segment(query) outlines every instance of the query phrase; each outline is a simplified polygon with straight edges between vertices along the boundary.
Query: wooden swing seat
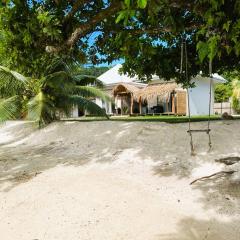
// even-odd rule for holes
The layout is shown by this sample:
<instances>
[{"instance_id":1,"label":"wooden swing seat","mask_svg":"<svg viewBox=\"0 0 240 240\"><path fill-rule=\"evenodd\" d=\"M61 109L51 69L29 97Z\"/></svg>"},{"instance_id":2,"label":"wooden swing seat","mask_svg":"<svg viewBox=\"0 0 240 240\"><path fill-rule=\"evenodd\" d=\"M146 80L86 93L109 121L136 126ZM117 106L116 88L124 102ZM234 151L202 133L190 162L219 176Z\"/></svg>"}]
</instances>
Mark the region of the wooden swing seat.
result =
<instances>
[{"instance_id":1,"label":"wooden swing seat","mask_svg":"<svg viewBox=\"0 0 240 240\"><path fill-rule=\"evenodd\" d=\"M210 133L211 129L197 129L193 130L194 129L186 131L189 133L205 132L208 134Z\"/></svg>"}]
</instances>

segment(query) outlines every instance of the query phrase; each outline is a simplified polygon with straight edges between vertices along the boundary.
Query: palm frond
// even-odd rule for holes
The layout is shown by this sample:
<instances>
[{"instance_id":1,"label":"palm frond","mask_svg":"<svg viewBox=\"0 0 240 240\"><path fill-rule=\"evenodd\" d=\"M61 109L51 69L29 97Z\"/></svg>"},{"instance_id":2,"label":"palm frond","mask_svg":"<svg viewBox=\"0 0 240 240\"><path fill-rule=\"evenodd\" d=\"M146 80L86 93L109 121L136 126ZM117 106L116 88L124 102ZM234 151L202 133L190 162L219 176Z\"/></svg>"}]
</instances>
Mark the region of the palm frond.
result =
<instances>
[{"instance_id":1,"label":"palm frond","mask_svg":"<svg viewBox=\"0 0 240 240\"><path fill-rule=\"evenodd\" d=\"M55 94L63 94L72 93L75 83L72 77L67 72L63 71L60 71L53 73L46 76L43 81L43 88L48 90L52 89Z\"/></svg>"},{"instance_id":2,"label":"palm frond","mask_svg":"<svg viewBox=\"0 0 240 240\"><path fill-rule=\"evenodd\" d=\"M83 110L85 110L92 114L98 115L100 116L104 116L108 118L107 114L106 114L105 110L100 107L95 103L90 100L87 99L81 96L74 95L69 97L69 101L72 105L76 105Z\"/></svg>"},{"instance_id":3,"label":"palm frond","mask_svg":"<svg viewBox=\"0 0 240 240\"><path fill-rule=\"evenodd\" d=\"M67 64L62 60L64 59L59 58L55 58L50 65L46 68L45 73L45 75L47 75L57 72L62 71L69 72L69 68Z\"/></svg>"},{"instance_id":4,"label":"palm frond","mask_svg":"<svg viewBox=\"0 0 240 240\"><path fill-rule=\"evenodd\" d=\"M94 76L90 75L85 75L77 74L79 75L74 75L73 77L74 79L78 86L79 85L85 86L90 85L95 86L99 88L103 88L104 86L103 82L98 79Z\"/></svg>"},{"instance_id":5,"label":"palm frond","mask_svg":"<svg viewBox=\"0 0 240 240\"><path fill-rule=\"evenodd\" d=\"M55 109L53 101L45 94L43 92L39 92L36 96L29 101L28 106L28 119L35 121L39 123L39 126L49 123L55 119Z\"/></svg>"},{"instance_id":6,"label":"palm frond","mask_svg":"<svg viewBox=\"0 0 240 240\"><path fill-rule=\"evenodd\" d=\"M83 97L89 98L94 97L94 98L97 97L105 101L109 101L109 102L111 101L111 97L109 96L101 90L97 88L88 86L75 86L74 91L75 94Z\"/></svg>"},{"instance_id":7,"label":"palm frond","mask_svg":"<svg viewBox=\"0 0 240 240\"><path fill-rule=\"evenodd\" d=\"M19 96L15 96L5 99L1 99L0 102L0 122L2 122L8 120L13 120L19 118L21 114L21 100Z\"/></svg>"},{"instance_id":8,"label":"palm frond","mask_svg":"<svg viewBox=\"0 0 240 240\"><path fill-rule=\"evenodd\" d=\"M27 78L20 74L20 73L13 71L6 67L2 66L0 66L0 96L5 97L10 97L22 93L24 89L24 86L27 82Z\"/></svg>"},{"instance_id":9,"label":"palm frond","mask_svg":"<svg viewBox=\"0 0 240 240\"><path fill-rule=\"evenodd\" d=\"M68 96L64 95L60 96L62 95L56 97L54 102L55 104L55 106L59 113L64 113L67 117L71 117L70 116L72 112L73 105L71 100L69 100L69 94Z\"/></svg>"}]
</instances>

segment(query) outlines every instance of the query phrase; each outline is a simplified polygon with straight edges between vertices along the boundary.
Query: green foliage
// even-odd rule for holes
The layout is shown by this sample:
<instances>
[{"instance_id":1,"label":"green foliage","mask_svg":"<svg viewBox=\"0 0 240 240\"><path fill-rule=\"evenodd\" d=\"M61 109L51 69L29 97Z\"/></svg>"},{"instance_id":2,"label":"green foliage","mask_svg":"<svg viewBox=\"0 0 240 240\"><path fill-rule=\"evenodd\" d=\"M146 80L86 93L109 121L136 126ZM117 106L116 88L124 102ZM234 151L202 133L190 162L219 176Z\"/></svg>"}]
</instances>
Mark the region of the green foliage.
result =
<instances>
[{"instance_id":1,"label":"green foliage","mask_svg":"<svg viewBox=\"0 0 240 240\"><path fill-rule=\"evenodd\" d=\"M215 102L228 102L230 97L232 96L232 88L230 84L218 84L215 89Z\"/></svg>"},{"instance_id":2,"label":"green foliage","mask_svg":"<svg viewBox=\"0 0 240 240\"><path fill-rule=\"evenodd\" d=\"M148 0L138 0L137 3L139 8L140 8L144 9L147 5Z\"/></svg>"},{"instance_id":3,"label":"green foliage","mask_svg":"<svg viewBox=\"0 0 240 240\"><path fill-rule=\"evenodd\" d=\"M62 40L62 33L60 27L60 21L52 14L43 8L41 8L40 2L30 6L26 1L15 1L7 7L0 8L0 60L0 64L8 66L26 75L29 75L33 77L40 77L46 65L51 63L52 56L44 50L48 41L53 41L56 43Z\"/></svg>"},{"instance_id":4,"label":"green foliage","mask_svg":"<svg viewBox=\"0 0 240 240\"><path fill-rule=\"evenodd\" d=\"M81 68L80 70L82 75L90 75L96 77L100 76L101 75L110 69L108 68L110 67L89 67L87 68Z\"/></svg>"},{"instance_id":5,"label":"green foliage","mask_svg":"<svg viewBox=\"0 0 240 240\"><path fill-rule=\"evenodd\" d=\"M185 83L187 81L179 74L181 58L181 45L184 38L187 43L188 67L188 73L190 77L195 75L202 70L204 75L209 75L209 60L213 61L213 72L217 72L221 73L226 70L233 70L238 67L240 59L240 4L238 0L228 1L205 0L187 1L162 0L158 1L148 1L148 3L143 9L139 9L139 5L136 5L136 1L125 1L126 8L120 12L117 18L117 26L114 26L110 23L105 23L106 27L113 27L110 33L103 32L96 45L102 45L101 53L106 55L104 61L110 62L116 58L122 58L126 61L123 67L123 71L132 75L137 75L141 78L148 79L154 74L166 79L177 78L179 82ZM130 10L135 10L135 16L127 14Z\"/></svg>"},{"instance_id":6,"label":"green foliage","mask_svg":"<svg viewBox=\"0 0 240 240\"><path fill-rule=\"evenodd\" d=\"M106 116L105 112L97 105L90 100L93 98L98 97L106 100L110 100L102 91L92 86L88 85L92 83L92 77L89 82L87 76L79 79L79 75L75 75L71 72L71 68L62 61L58 59L53 62L53 64L47 67L41 79L29 79L16 72L12 71L5 67L0 66L0 91L2 98L0 101L0 121L5 121L9 119L16 119L20 117L26 117L31 120L38 122L40 127L57 119L59 112L63 112L67 115L70 114L73 105L77 105L80 108L94 114L99 115Z\"/></svg>"},{"instance_id":7,"label":"green foliage","mask_svg":"<svg viewBox=\"0 0 240 240\"><path fill-rule=\"evenodd\" d=\"M233 91L232 98L232 102L234 110L238 113L240 113L240 78L238 74L238 78L235 78L232 82Z\"/></svg>"},{"instance_id":8,"label":"green foliage","mask_svg":"<svg viewBox=\"0 0 240 240\"><path fill-rule=\"evenodd\" d=\"M21 98L18 96L14 96L4 99L0 99L0 122L5 121L9 119L16 119L20 117L21 110Z\"/></svg>"},{"instance_id":9,"label":"green foliage","mask_svg":"<svg viewBox=\"0 0 240 240\"><path fill-rule=\"evenodd\" d=\"M235 96L233 96L232 101L233 108L236 112L236 113L240 114L240 102L239 98L238 98Z\"/></svg>"},{"instance_id":10,"label":"green foliage","mask_svg":"<svg viewBox=\"0 0 240 240\"><path fill-rule=\"evenodd\" d=\"M240 0L227 1L221 0L202 0L190 1L168 0L128 0L70 1L64 0L58 1L42 0L38 1L32 0L8 0L0 10L0 64L7 66L32 78L43 78L46 67L52 64L56 55L63 58L66 62L73 59L82 64L90 61L95 64L105 62L109 63L117 59L125 59L125 64L123 70L131 75L138 75L144 79L149 79L154 73L166 79L175 78L184 83L186 80L179 74L181 53L181 43L184 38L187 43L189 76L195 76L201 69L204 74L208 73L208 60L213 60L213 72L221 72L234 69L239 65L240 51Z\"/></svg>"},{"instance_id":11,"label":"green foliage","mask_svg":"<svg viewBox=\"0 0 240 240\"><path fill-rule=\"evenodd\" d=\"M0 97L7 97L20 94L24 91L24 87L25 87L27 83L27 79L22 75L3 66L0 66Z\"/></svg>"}]
</instances>

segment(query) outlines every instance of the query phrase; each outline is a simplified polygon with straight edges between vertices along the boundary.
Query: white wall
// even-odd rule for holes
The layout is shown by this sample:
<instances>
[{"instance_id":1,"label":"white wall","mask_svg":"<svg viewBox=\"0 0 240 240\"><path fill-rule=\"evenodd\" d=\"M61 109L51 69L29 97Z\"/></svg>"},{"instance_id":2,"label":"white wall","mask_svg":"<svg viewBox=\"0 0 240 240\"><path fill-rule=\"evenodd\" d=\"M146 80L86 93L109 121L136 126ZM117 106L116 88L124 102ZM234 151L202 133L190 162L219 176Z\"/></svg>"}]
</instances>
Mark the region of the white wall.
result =
<instances>
[{"instance_id":1,"label":"white wall","mask_svg":"<svg viewBox=\"0 0 240 240\"><path fill-rule=\"evenodd\" d=\"M190 115L191 114L192 116L197 115L208 115L209 111L209 107L210 87L210 79L208 78L200 78L198 79L194 79L191 81L195 82L195 88L190 88L189 91ZM212 84L212 93L211 110L211 114L214 114L213 108L214 104L214 84ZM188 115L188 111L187 109L187 113Z\"/></svg>"},{"instance_id":2,"label":"white wall","mask_svg":"<svg viewBox=\"0 0 240 240\"><path fill-rule=\"evenodd\" d=\"M98 98L97 97L94 101L98 106L102 108L103 106L102 99Z\"/></svg>"},{"instance_id":3,"label":"white wall","mask_svg":"<svg viewBox=\"0 0 240 240\"><path fill-rule=\"evenodd\" d=\"M72 110L72 114L71 117L76 118L78 117L78 106L74 105L76 106L73 106Z\"/></svg>"},{"instance_id":4,"label":"white wall","mask_svg":"<svg viewBox=\"0 0 240 240\"><path fill-rule=\"evenodd\" d=\"M106 109L106 113L108 114L112 114L113 113L112 110L112 103L110 102L106 102L99 98L96 98L94 101L99 107L104 108Z\"/></svg>"}]
</instances>

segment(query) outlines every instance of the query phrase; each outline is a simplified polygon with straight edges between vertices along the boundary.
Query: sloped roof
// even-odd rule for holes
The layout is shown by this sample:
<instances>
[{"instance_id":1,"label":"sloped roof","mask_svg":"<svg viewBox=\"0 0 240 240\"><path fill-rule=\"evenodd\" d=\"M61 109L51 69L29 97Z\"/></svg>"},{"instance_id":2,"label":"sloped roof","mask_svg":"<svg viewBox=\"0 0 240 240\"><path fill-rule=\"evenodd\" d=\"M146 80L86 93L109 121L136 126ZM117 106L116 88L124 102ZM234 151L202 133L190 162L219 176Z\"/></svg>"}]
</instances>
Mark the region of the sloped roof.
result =
<instances>
[{"instance_id":1,"label":"sloped roof","mask_svg":"<svg viewBox=\"0 0 240 240\"><path fill-rule=\"evenodd\" d=\"M120 72L119 71L122 66L121 64L118 64L113 67L98 77L98 79L104 83L106 85L120 83L125 83L140 82L140 81L137 76L135 77L129 77L128 75L124 74L120 74ZM213 75L213 80L214 84L219 83L225 83L226 81L223 77L215 73ZM159 78L157 75L153 75L152 78L153 82L154 81L164 82L164 80ZM196 76L193 80L199 80L208 79L205 77L201 76L201 71L200 74Z\"/></svg>"},{"instance_id":2,"label":"sloped roof","mask_svg":"<svg viewBox=\"0 0 240 240\"><path fill-rule=\"evenodd\" d=\"M158 96L159 98L165 100L167 97L168 99L169 94L178 88L178 84L177 84L174 82L163 82L161 83L153 84L149 85L142 89L138 91L135 95L136 99L139 101L141 97L141 99L142 101L149 100L153 98Z\"/></svg>"},{"instance_id":3,"label":"sloped roof","mask_svg":"<svg viewBox=\"0 0 240 240\"><path fill-rule=\"evenodd\" d=\"M135 95L140 89L137 87L130 84L125 83L121 83L117 85L113 90L113 95L116 96L117 94L126 93L130 93Z\"/></svg>"},{"instance_id":4,"label":"sloped roof","mask_svg":"<svg viewBox=\"0 0 240 240\"><path fill-rule=\"evenodd\" d=\"M111 84L123 82L124 83L133 82L137 80L136 78L132 78L124 74L120 74L119 70L122 66L121 64L117 64L117 65L113 67L98 77L98 79L104 83L105 84Z\"/></svg>"},{"instance_id":5,"label":"sloped roof","mask_svg":"<svg viewBox=\"0 0 240 240\"><path fill-rule=\"evenodd\" d=\"M226 83L227 81L227 80L218 74L216 73L215 72L212 76L213 84ZM200 74L193 78L192 80L193 82L197 80L198 81L209 81L210 78L206 76L202 76L201 72Z\"/></svg>"}]
</instances>

